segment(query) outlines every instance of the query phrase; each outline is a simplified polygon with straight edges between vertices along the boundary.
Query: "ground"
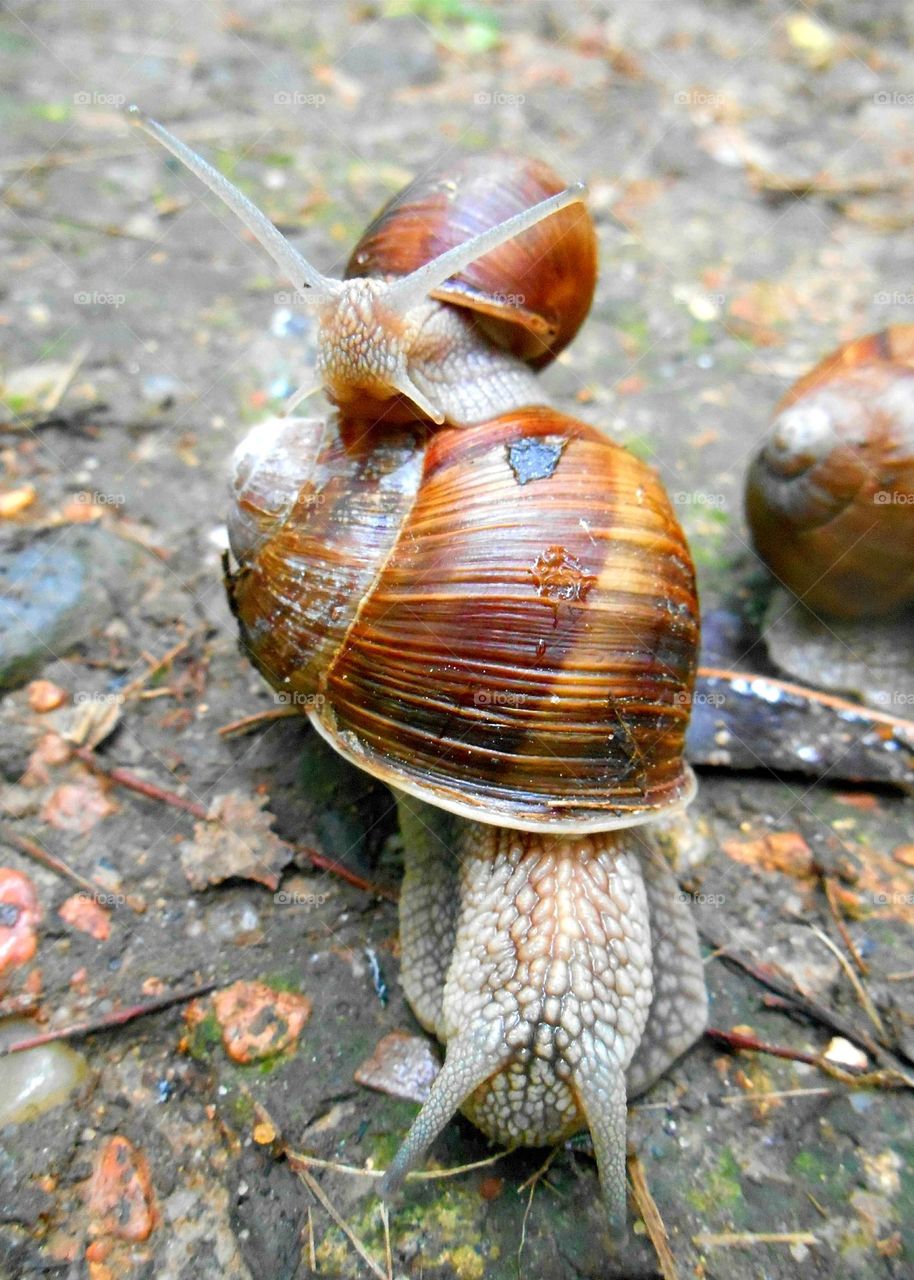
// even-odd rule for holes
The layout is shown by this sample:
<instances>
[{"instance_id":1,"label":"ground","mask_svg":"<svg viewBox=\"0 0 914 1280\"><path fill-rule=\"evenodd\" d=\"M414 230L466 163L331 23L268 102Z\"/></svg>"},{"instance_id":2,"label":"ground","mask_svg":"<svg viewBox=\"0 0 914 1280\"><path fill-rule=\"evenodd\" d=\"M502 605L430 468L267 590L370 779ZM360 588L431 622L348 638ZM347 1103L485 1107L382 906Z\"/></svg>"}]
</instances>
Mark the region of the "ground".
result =
<instances>
[{"instance_id":1,"label":"ground","mask_svg":"<svg viewBox=\"0 0 914 1280\"><path fill-rule=\"evenodd\" d=\"M336 273L374 209L414 173L464 151L529 151L588 184L600 235L601 273L594 309L580 337L545 378L558 406L600 426L657 466L693 546L707 619L755 626L768 586L748 547L740 500L744 468L775 401L793 379L842 339L911 319L914 57L911 9L902 2L521 4L415 0L291 5L37 2L9 4L0 18L3 123L0 327L8 412L1 442L4 571L43 584L39 641L7 657L0 739L6 903L28 877L38 904L6 909L24 949L0 973L2 1010L38 1013L21 1034L77 1022L205 983L263 982L261 1023L307 996L312 1014L287 1047L248 1065L229 1059L208 996L138 1020L72 1043L80 1058L67 1102L1 1131L0 1275L81 1274L200 1278L369 1275L369 1265L327 1212L331 1205L384 1276L384 1231L370 1179L315 1165L319 1197L284 1157L284 1144L340 1165L384 1167L416 1108L355 1083L352 1075L388 1031L419 1032L399 992L394 902L313 867L286 865L280 894L249 876L206 886L200 817L105 779L61 745L60 732L97 747L96 757L205 809L226 794L272 866L286 862L251 799L263 800L278 837L338 860L371 883L396 888L400 857L388 794L337 760L300 719L271 720L245 736L219 736L220 725L277 706L239 651L220 580L227 458L246 427L307 376L315 353L270 263L213 200L126 125L119 108L135 100L217 161L325 273ZM914 1125L909 1090L850 1087L807 1063L728 1050L706 1039L631 1111L630 1133L683 1277L904 1277L914 1265ZM683 875L705 940L713 1025L807 1052L825 1051L833 1032L765 1002L763 987L713 954L715 941L780 970L855 1028L877 1033L846 970L812 926L829 936L856 980L837 918L869 967L866 986L896 1056L911 1046L912 802L887 791L705 769L694 813L707 858ZM618 1246L603 1231L594 1165L585 1151L562 1151L532 1188L547 1152L520 1153L450 1180L414 1183L390 1225L395 1275L547 1278L657 1275L658 1263L640 1225ZM484 1159L487 1142L461 1120L433 1148L440 1167ZM30 837L107 892L62 908L78 886L25 851ZM839 855L831 912L809 850L823 841ZM25 367L72 361L72 379L47 395ZM765 670L765 649L754 634L730 664Z\"/></svg>"}]
</instances>

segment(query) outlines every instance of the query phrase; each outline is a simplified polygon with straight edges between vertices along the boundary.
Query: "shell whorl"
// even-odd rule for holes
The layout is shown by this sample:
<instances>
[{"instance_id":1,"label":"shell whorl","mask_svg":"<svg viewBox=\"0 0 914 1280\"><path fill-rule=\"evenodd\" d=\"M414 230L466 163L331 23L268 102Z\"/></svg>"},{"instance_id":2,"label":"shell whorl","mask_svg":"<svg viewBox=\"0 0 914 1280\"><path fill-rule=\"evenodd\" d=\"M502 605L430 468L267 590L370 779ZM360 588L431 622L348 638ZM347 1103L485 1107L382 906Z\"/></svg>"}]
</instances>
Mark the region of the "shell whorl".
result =
<instances>
[{"instance_id":1,"label":"shell whorl","mask_svg":"<svg viewBox=\"0 0 914 1280\"><path fill-rule=\"evenodd\" d=\"M645 821L690 799L694 783L681 758L696 656L698 624L693 571L686 544L659 483L649 468L584 424L546 408L529 408L474 428L438 431L423 442L407 436L348 445L332 431L317 454L313 470L290 510L252 557L243 557L230 589L246 647L274 687L323 694L308 715L336 749L385 782L465 816L527 829L600 830Z\"/></svg>"},{"instance_id":2,"label":"shell whorl","mask_svg":"<svg viewBox=\"0 0 914 1280\"><path fill-rule=\"evenodd\" d=\"M808 375L799 394L794 390L784 400L765 443L748 470L746 494L747 517L754 544L775 575L811 608L839 617L887 612L914 599L914 366L881 360L860 363L832 358L825 371Z\"/></svg>"}]
</instances>

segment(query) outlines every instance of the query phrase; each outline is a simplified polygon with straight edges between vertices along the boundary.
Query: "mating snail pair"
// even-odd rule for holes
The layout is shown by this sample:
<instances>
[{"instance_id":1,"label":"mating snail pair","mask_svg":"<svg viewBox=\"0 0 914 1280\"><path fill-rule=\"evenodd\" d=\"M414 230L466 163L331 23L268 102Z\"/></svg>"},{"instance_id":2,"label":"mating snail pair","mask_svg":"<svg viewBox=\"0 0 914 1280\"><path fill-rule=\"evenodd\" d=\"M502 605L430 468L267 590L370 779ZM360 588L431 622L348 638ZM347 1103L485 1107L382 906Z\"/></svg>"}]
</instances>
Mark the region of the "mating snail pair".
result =
<instances>
[{"instance_id":1,"label":"mating snail pair","mask_svg":"<svg viewBox=\"0 0 914 1280\"><path fill-rule=\"evenodd\" d=\"M236 451L229 532L238 567L227 583L245 650L274 688L306 695L312 724L343 756L389 784L397 797L406 863L400 910L402 984L418 1020L447 1045L444 1065L381 1187L389 1197L459 1108L493 1139L508 1146L550 1144L585 1128L591 1132L610 1222L624 1224L626 1097L645 1088L704 1031L706 994L695 928L666 864L637 831L639 825L687 804L695 788L682 752L698 650L698 609L689 550L660 483L647 466L592 428L551 408L533 372L571 340L589 307L596 271L595 233L577 187L566 190L544 165L508 157L471 160L412 185L382 211L353 252L344 283L319 276L240 193L158 125L142 124L228 203L285 271L319 321L319 375L340 412L329 419L283 418L256 426Z\"/></svg>"},{"instance_id":2,"label":"mating snail pair","mask_svg":"<svg viewBox=\"0 0 914 1280\"><path fill-rule=\"evenodd\" d=\"M402 982L417 1019L447 1045L444 1066L381 1186L391 1196L458 1108L493 1139L508 1146L552 1144L586 1127L592 1136L609 1219L616 1230L624 1223L626 1099L649 1086L704 1031L707 999L695 928L670 871L638 827L688 804L695 787L682 751L698 654L699 622L692 563L683 534L654 472L593 428L553 409L534 373L572 339L590 307L596 272L595 234L578 188L565 189L545 165L509 157L470 159L410 185L381 212L356 245L342 283L317 274L244 196L161 126L136 118L234 210L294 284L319 324L318 375L339 412L329 418L281 417L256 426L236 450L229 531L237 568L226 581L245 650L273 687L302 697L313 725L341 755L390 785L397 798L406 865L400 910ZM761 551L783 518L765 521L764 471L773 471L775 499L808 464L785 459L784 440L822 440L818 408L776 438L753 470L748 512ZM822 395L815 378L802 390Z\"/></svg>"}]
</instances>

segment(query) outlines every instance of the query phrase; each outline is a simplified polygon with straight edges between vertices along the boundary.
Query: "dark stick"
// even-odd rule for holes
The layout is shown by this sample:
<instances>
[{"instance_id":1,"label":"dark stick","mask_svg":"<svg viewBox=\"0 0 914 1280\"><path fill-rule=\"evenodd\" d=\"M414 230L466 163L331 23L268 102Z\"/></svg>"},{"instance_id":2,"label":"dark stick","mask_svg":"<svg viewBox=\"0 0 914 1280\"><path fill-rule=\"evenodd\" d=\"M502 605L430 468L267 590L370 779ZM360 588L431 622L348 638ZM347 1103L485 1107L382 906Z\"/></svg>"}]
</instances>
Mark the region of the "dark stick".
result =
<instances>
[{"instance_id":1,"label":"dark stick","mask_svg":"<svg viewBox=\"0 0 914 1280\"><path fill-rule=\"evenodd\" d=\"M306 846L296 845L294 849L297 856L305 857L315 868L323 870L358 888L396 903L400 898L396 890L380 886L367 880L340 863Z\"/></svg>"},{"instance_id":2,"label":"dark stick","mask_svg":"<svg viewBox=\"0 0 914 1280\"><path fill-rule=\"evenodd\" d=\"M37 1035L0 1049L0 1058L64 1039L79 1038L120 1026L139 1018L207 994L215 989L219 984L213 981L183 992L170 994L142 1004L132 1005L125 1009L110 1013L96 1020L73 1024Z\"/></svg>"},{"instance_id":3,"label":"dark stick","mask_svg":"<svg viewBox=\"0 0 914 1280\"><path fill-rule=\"evenodd\" d=\"M820 1055L810 1053L762 1041L753 1036L709 1026L705 1030L705 1036L735 1050L749 1050L766 1053L770 1055L811 1065L819 1065Z\"/></svg>"},{"instance_id":4,"label":"dark stick","mask_svg":"<svg viewBox=\"0 0 914 1280\"><path fill-rule=\"evenodd\" d=\"M46 850L35 841L28 837L20 835L6 823L0 823L0 839L54 872L71 880L94 896L106 892L103 886L81 875L60 858Z\"/></svg>"},{"instance_id":5,"label":"dark stick","mask_svg":"<svg viewBox=\"0 0 914 1280\"><path fill-rule=\"evenodd\" d=\"M778 1007L785 1001L789 1012L798 1012L826 1027L860 1046L882 1065L899 1073L914 1088L914 1079L907 1074L903 1065L912 1066L914 1062L902 1051L897 1055L840 1014L803 993L770 966L758 965L747 957L728 949L726 944L710 935L704 928L701 933L718 954L718 958L744 972L781 998Z\"/></svg>"},{"instance_id":6,"label":"dark stick","mask_svg":"<svg viewBox=\"0 0 914 1280\"><path fill-rule=\"evenodd\" d=\"M75 747L72 753L95 771L112 782L146 797L182 810L201 820L206 820L209 814L204 807L173 792L146 781L124 768L104 765L90 749L83 747Z\"/></svg>"}]
</instances>

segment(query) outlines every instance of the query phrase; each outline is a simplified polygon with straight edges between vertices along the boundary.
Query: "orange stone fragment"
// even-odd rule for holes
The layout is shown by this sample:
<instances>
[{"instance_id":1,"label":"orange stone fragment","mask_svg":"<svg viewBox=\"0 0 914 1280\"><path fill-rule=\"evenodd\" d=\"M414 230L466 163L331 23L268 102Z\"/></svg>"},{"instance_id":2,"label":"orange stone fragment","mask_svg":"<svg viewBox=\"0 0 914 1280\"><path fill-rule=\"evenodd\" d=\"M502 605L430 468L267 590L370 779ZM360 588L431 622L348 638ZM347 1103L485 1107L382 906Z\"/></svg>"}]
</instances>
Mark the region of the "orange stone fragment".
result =
<instances>
[{"instance_id":1,"label":"orange stone fragment","mask_svg":"<svg viewBox=\"0 0 914 1280\"><path fill-rule=\"evenodd\" d=\"M85 893L77 893L66 900L60 908L58 914L68 924L100 941L106 941L110 935L110 916L108 911Z\"/></svg>"},{"instance_id":2,"label":"orange stone fragment","mask_svg":"<svg viewBox=\"0 0 914 1280\"><path fill-rule=\"evenodd\" d=\"M33 504L36 498L36 490L30 483L15 489L0 494L0 519L12 519L16 517L23 511Z\"/></svg>"},{"instance_id":3,"label":"orange stone fragment","mask_svg":"<svg viewBox=\"0 0 914 1280\"><path fill-rule=\"evenodd\" d=\"M59 708L67 699L67 692L49 680L39 679L30 683L26 689L28 704L33 711L43 714Z\"/></svg>"},{"instance_id":4,"label":"orange stone fragment","mask_svg":"<svg viewBox=\"0 0 914 1280\"><path fill-rule=\"evenodd\" d=\"M117 1135L107 1140L97 1154L89 1188L88 1203L92 1235L97 1236L107 1235L134 1242L144 1241L148 1238L156 1222L155 1201L151 1177L146 1156L123 1136Z\"/></svg>"},{"instance_id":5,"label":"orange stone fragment","mask_svg":"<svg viewBox=\"0 0 914 1280\"><path fill-rule=\"evenodd\" d=\"M310 999L297 993L278 991L263 983L242 980L216 993L212 1000L220 1027L223 1045L228 1056L238 1063L249 1063L279 1054L294 1045L311 1013L312 1003Z\"/></svg>"},{"instance_id":6,"label":"orange stone fragment","mask_svg":"<svg viewBox=\"0 0 914 1280\"><path fill-rule=\"evenodd\" d=\"M0 972L27 963L34 956L37 946L36 926L42 915L33 883L25 873L6 867L0 867Z\"/></svg>"},{"instance_id":7,"label":"orange stone fragment","mask_svg":"<svg viewBox=\"0 0 914 1280\"><path fill-rule=\"evenodd\" d=\"M82 835L86 834L101 820L117 811L117 806L107 797L105 784L95 776L87 774L80 782L63 784L54 791L45 802L41 811L41 820L56 828Z\"/></svg>"}]
</instances>

